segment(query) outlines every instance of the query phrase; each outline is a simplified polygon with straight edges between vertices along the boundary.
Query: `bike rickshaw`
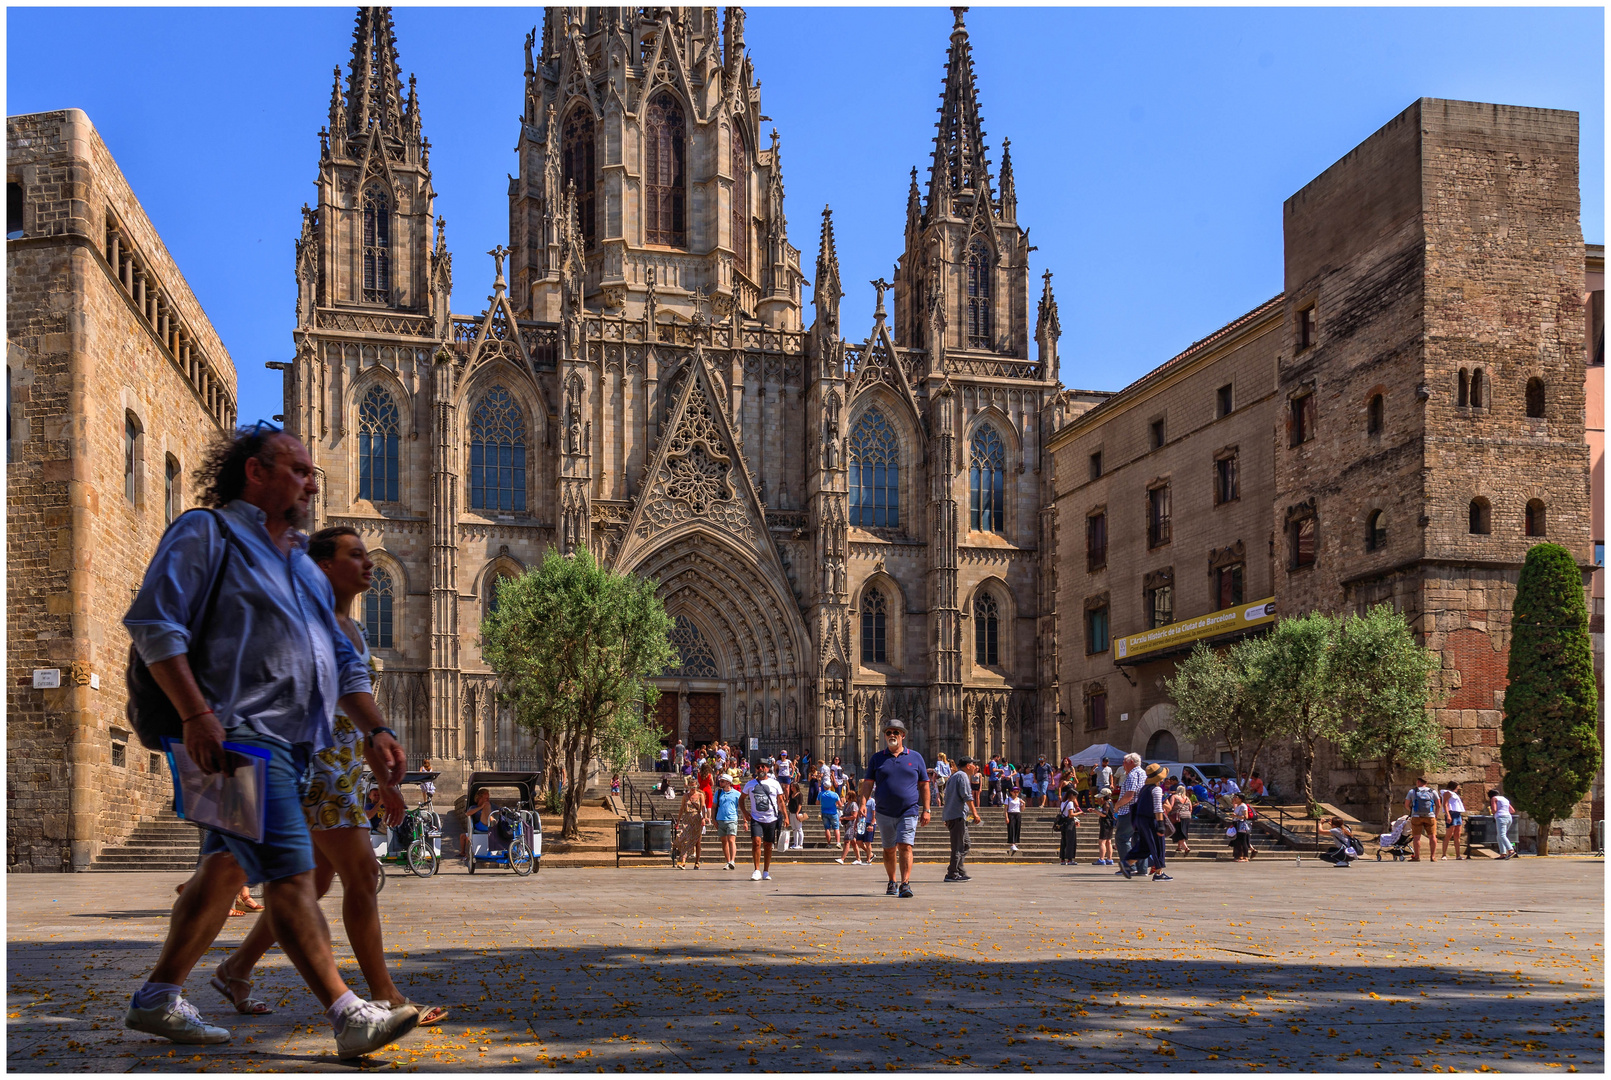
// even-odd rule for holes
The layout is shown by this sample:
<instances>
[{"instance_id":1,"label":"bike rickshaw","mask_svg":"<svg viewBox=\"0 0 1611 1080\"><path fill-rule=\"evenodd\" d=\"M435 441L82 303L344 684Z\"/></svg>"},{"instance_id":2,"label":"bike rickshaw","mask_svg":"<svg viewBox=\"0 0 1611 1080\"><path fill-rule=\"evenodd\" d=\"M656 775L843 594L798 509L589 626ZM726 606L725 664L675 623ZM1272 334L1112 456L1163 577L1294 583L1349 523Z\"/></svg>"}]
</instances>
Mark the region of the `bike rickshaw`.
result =
<instances>
[{"instance_id":1,"label":"bike rickshaw","mask_svg":"<svg viewBox=\"0 0 1611 1080\"><path fill-rule=\"evenodd\" d=\"M542 823L537 801L543 785L543 775L538 773L500 772L477 772L470 775L466 791L466 813L474 806L477 793L483 788L488 789L494 803L494 817L488 832L467 831L470 843L469 872L473 874L478 868L509 867L518 875L525 876L539 871L542 852Z\"/></svg>"},{"instance_id":2,"label":"bike rickshaw","mask_svg":"<svg viewBox=\"0 0 1611 1080\"><path fill-rule=\"evenodd\" d=\"M430 808L429 800L424 800L420 805L407 810L397 830L388 829L382 821L378 828L371 827L370 840L377 859L382 868L377 887L377 893L385 887L385 865L401 866L419 877L430 877L439 870L441 855L441 824L439 816ZM401 783L402 788L435 781L440 772L407 772ZM366 773L365 778L373 784L372 776Z\"/></svg>"}]
</instances>

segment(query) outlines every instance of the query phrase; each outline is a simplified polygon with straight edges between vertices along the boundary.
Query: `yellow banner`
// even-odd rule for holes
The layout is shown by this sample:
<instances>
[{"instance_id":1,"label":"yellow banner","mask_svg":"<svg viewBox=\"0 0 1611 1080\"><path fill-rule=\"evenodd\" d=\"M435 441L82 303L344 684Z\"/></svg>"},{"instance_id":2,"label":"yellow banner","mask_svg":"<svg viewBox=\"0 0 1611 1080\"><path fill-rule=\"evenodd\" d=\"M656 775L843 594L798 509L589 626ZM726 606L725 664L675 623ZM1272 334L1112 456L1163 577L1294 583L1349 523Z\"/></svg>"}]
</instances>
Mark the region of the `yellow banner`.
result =
<instances>
[{"instance_id":1,"label":"yellow banner","mask_svg":"<svg viewBox=\"0 0 1611 1080\"><path fill-rule=\"evenodd\" d=\"M1113 647L1116 661L1180 645L1203 638L1216 636L1271 622L1275 620L1275 605L1273 597L1170 624L1137 634L1115 639Z\"/></svg>"}]
</instances>

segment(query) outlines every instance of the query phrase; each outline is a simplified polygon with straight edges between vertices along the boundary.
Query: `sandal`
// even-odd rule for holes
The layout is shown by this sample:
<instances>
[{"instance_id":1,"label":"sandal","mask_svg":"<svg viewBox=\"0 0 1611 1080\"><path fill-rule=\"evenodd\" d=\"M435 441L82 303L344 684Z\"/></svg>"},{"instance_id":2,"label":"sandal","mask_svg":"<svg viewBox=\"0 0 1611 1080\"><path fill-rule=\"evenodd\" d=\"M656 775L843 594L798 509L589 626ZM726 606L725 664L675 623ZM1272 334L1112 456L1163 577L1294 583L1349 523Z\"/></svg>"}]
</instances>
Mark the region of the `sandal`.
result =
<instances>
[{"instance_id":1,"label":"sandal","mask_svg":"<svg viewBox=\"0 0 1611 1080\"><path fill-rule=\"evenodd\" d=\"M243 906L249 911L256 912L264 910L264 905L254 898L248 896L239 902L239 906Z\"/></svg>"},{"instance_id":2,"label":"sandal","mask_svg":"<svg viewBox=\"0 0 1611 1080\"><path fill-rule=\"evenodd\" d=\"M423 1006L405 997L399 1006L394 1006L385 999L377 999L373 1003L389 1010L404 1005L411 1005L419 1010L419 1018L416 1026L423 1027L435 1025L447 1017L450 1011L447 1007L439 1006Z\"/></svg>"},{"instance_id":3,"label":"sandal","mask_svg":"<svg viewBox=\"0 0 1611 1080\"><path fill-rule=\"evenodd\" d=\"M252 980L225 975L222 962L209 982L241 1015L265 1015L274 1011L268 1004L251 996L250 991L253 984ZM243 984L246 989L245 996L237 1000L230 988L235 984Z\"/></svg>"}]
</instances>

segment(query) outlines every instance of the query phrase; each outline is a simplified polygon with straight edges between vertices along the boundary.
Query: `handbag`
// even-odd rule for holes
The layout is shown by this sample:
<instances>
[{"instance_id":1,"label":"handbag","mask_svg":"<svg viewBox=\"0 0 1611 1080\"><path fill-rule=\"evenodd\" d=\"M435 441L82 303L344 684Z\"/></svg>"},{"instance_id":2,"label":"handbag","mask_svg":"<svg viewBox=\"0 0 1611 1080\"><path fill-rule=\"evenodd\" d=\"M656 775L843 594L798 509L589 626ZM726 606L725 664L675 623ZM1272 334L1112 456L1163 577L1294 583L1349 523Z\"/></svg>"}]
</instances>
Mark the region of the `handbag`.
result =
<instances>
[{"instance_id":1,"label":"handbag","mask_svg":"<svg viewBox=\"0 0 1611 1080\"><path fill-rule=\"evenodd\" d=\"M1226 829L1225 834L1227 838L1233 838L1238 834L1238 829L1234 826Z\"/></svg>"},{"instance_id":2,"label":"handbag","mask_svg":"<svg viewBox=\"0 0 1611 1080\"><path fill-rule=\"evenodd\" d=\"M126 714L130 727L148 750L163 751L163 738L184 742L183 722L169 697L156 681L135 646L131 643L125 677L127 694ZM204 639L211 620L225 574L233 537L221 514L217 510L205 509L212 516L225 542L225 552L217 568L201 615L191 634L191 651Z\"/></svg>"}]
</instances>

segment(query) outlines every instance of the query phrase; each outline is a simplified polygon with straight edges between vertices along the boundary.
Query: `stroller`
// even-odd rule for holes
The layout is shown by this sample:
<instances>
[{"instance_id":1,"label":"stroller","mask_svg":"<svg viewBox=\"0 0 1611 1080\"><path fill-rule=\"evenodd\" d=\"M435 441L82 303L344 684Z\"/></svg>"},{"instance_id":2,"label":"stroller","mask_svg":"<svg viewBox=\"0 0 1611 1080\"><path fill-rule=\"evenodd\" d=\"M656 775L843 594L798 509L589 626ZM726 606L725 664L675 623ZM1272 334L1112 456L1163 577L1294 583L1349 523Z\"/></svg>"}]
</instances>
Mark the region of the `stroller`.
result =
<instances>
[{"instance_id":1,"label":"stroller","mask_svg":"<svg viewBox=\"0 0 1611 1080\"><path fill-rule=\"evenodd\" d=\"M1410 835L1408 815L1404 815L1394 821L1389 831L1382 834L1378 839L1379 848L1376 853L1376 860L1380 861L1384 852L1392 855L1394 861L1403 861L1407 858Z\"/></svg>"}]
</instances>

